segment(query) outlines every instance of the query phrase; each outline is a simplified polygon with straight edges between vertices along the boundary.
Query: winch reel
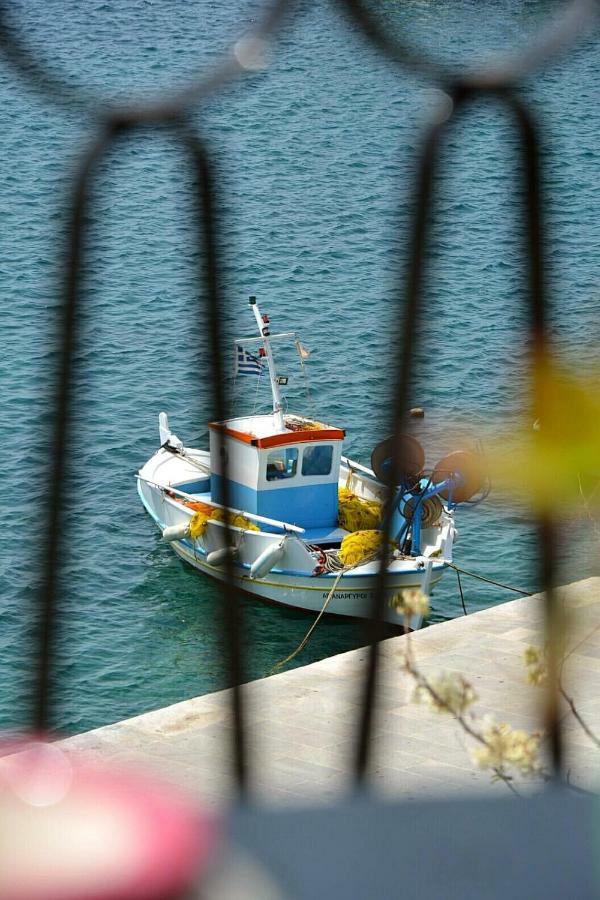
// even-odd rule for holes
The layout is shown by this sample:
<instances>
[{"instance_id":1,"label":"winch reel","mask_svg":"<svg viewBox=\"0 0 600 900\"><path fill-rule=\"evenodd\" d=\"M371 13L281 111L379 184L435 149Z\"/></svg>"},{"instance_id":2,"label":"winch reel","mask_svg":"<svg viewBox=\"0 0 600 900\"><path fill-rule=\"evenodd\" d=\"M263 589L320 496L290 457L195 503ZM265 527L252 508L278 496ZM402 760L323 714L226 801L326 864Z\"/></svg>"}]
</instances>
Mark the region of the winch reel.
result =
<instances>
[{"instance_id":1,"label":"winch reel","mask_svg":"<svg viewBox=\"0 0 600 900\"><path fill-rule=\"evenodd\" d=\"M378 480L390 486L404 485L408 488L418 482L423 472L425 461L425 453L419 442L412 435L400 434L396 443L393 437L388 438L376 445L371 454L371 467Z\"/></svg>"},{"instance_id":2,"label":"winch reel","mask_svg":"<svg viewBox=\"0 0 600 900\"><path fill-rule=\"evenodd\" d=\"M434 468L431 478L432 483L438 483L449 482L447 486L439 490L440 496L452 503L473 502L473 498L479 493L483 493L487 496L486 478L483 467L481 455L467 450L458 450L452 452L440 460Z\"/></svg>"},{"instance_id":3,"label":"winch reel","mask_svg":"<svg viewBox=\"0 0 600 900\"><path fill-rule=\"evenodd\" d=\"M374 449L371 456L372 469L378 479L389 486L397 488L394 504L399 508L402 518L402 525L396 539L401 545L406 545L410 531L410 552L414 555L420 554L421 530L436 525L442 516L444 507L442 497L450 511L459 503L476 503L484 499L489 492L489 483L485 474L481 455L470 450L456 450L442 458L428 476L424 471L425 454L421 445L413 436L402 434L396 440L389 438L379 443Z\"/></svg>"},{"instance_id":4,"label":"winch reel","mask_svg":"<svg viewBox=\"0 0 600 900\"><path fill-rule=\"evenodd\" d=\"M402 514L407 522L411 522L418 504L421 509L421 527L425 528L430 527L438 523L443 513L443 504L438 495L434 495L422 502L418 495L414 494L405 500L402 510Z\"/></svg>"}]
</instances>

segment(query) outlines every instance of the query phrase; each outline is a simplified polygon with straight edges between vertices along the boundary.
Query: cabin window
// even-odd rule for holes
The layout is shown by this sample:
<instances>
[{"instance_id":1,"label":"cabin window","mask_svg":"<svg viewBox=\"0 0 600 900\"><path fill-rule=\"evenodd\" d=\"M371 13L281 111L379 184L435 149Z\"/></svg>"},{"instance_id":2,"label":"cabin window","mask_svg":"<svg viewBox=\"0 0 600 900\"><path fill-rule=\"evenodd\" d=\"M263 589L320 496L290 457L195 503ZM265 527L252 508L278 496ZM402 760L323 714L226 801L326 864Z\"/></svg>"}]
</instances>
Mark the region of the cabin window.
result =
<instances>
[{"instance_id":1,"label":"cabin window","mask_svg":"<svg viewBox=\"0 0 600 900\"><path fill-rule=\"evenodd\" d=\"M298 459L298 448L278 448L271 451L267 456L266 477L267 481L279 480L294 477L297 471Z\"/></svg>"},{"instance_id":2,"label":"cabin window","mask_svg":"<svg viewBox=\"0 0 600 900\"><path fill-rule=\"evenodd\" d=\"M333 445L307 446L304 450L302 464L302 475L315 476L325 476L330 474L332 466L333 452Z\"/></svg>"}]
</instances>

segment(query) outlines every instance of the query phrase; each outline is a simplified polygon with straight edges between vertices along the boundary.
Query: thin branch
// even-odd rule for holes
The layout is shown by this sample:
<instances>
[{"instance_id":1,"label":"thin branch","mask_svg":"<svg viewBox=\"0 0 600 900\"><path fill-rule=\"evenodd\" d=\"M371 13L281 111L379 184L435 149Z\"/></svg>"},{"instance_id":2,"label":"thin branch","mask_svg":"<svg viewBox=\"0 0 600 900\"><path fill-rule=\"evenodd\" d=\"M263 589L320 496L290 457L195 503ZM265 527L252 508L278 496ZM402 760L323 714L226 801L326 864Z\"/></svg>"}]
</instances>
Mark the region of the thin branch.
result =
<instances>
[{"instance_id":1,"label":"thin branch","mask_svg":"<svg viewBox=\"0 0 600 900\"><path fill-rule=\"evenodd\" d=\"M469 723L463 713L456 711L453 706L440 695L419 670L412 654L412 647L408 631L406 638L405 670L411 675L418 685L427 691L438 708L442 709L451 714L460 725L465 733L487 748L493 750L489 743L480 732ZM502 780L509 790L518 797L523 798L523 796L513 783L512 776L507 775L501 767L490 767L492 771L498 780ZM545 781L549 778L548 774L542 768L538 773ZM405 628L407 623L405 620Z\"/></svg>"},{"instance_id":2,"label":"thin branch","mask_svg":"<svg viewBox=\"0 0 600 900\"><path fill-rule=\"evenodd\" d=\"M596 492L600 484L600 480L595 486L590 495L587 498L584 493L580 474L578 474L579 491L582 499L583 508L585 511L595 533L596 537L600 538L600 526L591 513L589 502Z\"/></svg>"},{"instance_id":3,"label":"thin branch","mask_svg":"<svg viewBox=\"0 0 600 900\"><path fill-rule=\"evenodd\" d=\"M600 739L592 731L576 708L574 701L566 692L563 686L559 684L559 692L567 703L573 715L583 730L598 748L600 748Z\"/></svg>"},{"instance_id":4,"label":"thin branch","mask_svg":"<svg viewBox=\"0 0 600 900\"><path fill-rule=\"evenodd\" d=\"M559 682L562 677L562 672L565 663L571 655L591 638L600 628L600 623L599 623L579 641L571 647L569 651L565 653L561 662L560 671Z\"/></svg>"},{"instance_id":5,"label":"thin branch","mask_svg":"<svg viewBox=\"0 0 600 900\"><path fill-rule=\"evenodd\" d=\"M504 774L500 769L495 768L491 771L493 771L499 779L503 781L512 793L519 798L523 799L523 794L519 791L517 789L512 782L512 779Z\"/></svg>"}]
</instances>

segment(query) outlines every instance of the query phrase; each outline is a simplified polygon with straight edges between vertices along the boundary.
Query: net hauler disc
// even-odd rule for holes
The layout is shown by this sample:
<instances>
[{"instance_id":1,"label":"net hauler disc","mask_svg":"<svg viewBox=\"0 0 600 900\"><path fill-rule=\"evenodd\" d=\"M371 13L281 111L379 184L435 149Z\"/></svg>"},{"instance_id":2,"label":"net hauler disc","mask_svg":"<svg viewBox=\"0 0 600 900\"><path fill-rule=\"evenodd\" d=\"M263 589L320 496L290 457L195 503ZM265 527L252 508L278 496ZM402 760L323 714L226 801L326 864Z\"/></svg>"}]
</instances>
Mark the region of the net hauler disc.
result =
<instances>
[{"instance_id":1,"label":"net hauler disc","mask_svg":"<svg viewBox=\"0 0 600 900\"><path fill-rule=\"evenodd\" d=\"M396 453L398 458L397 481L401 483L414 483L422 473L425 461L425 455L423 449L418 441L410 435L403 434L399 436L397 445L394 444L394 438L388 438L376 445L371 456L371 466L377 478L384 483L390 485L393 479L392 474L394 470L394 457Z\"/></svg>"},{"instance_id":2,"label":"net hauler disc","mask_svg":"<svg viewBox=\"0 0 600 900\"><path fill-rule=\"evenodd\" d=\"M432 483L436 484L452 477L456 478L458 483L454 486L440 491L440 495L445 499L449 499L451 489L451 498L453 502L458 503L468 501L482 489L485 480L483 474L481 457L472 451L458 450L447 455L438 462L432 474Z\"/></svg>"}]
</instances>

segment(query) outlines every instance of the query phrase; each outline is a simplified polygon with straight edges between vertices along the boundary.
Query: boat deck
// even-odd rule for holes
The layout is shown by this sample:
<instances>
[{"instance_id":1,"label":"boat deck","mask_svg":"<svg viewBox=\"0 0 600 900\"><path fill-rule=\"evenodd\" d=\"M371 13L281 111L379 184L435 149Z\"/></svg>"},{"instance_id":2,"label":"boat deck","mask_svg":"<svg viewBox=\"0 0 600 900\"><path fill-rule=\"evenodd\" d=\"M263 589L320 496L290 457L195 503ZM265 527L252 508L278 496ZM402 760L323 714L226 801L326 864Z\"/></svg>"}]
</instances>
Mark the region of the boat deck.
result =
<instances>
[{"instance_id":1,"label":"boat deck","mask_svg":"<svg viewBox=\"0 0 600 900\"><path fill-rule=\"evenodd\" d=\"M331 528L323 527L305 529L301 537L306 543L314 544L339 545L341 542L350 532L340 527ZM196 501L209 505L213 502L210 491L206 491L202 492L189 490L189 486L187 486L186 491ZM261 531L279 531L275 528L260 522Z\"/></svg>"},{"instance_id":2,"label":"boat deck","mask_svg":"<svg viewBox=\"0 0 600 900\"><path fill-rule=\"evenodd\" d=\"M305 541L312 544L339 544L351 532L339 527L333 529L319 528L305 529L304 533L302 536Z\"/></svg>"}]
</instances>

